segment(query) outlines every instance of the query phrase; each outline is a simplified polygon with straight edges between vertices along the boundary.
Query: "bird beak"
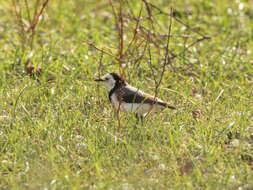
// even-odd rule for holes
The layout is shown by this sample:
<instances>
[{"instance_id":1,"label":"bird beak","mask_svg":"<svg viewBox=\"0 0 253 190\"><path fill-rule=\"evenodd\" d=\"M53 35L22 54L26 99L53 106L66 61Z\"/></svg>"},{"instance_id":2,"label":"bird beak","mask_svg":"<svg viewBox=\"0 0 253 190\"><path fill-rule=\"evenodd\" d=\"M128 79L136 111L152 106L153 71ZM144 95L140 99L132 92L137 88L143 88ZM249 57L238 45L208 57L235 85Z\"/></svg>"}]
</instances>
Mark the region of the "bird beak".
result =
<instances>
[{"instance_id":1,"label":"bird beak","mask_svg":"<svg viewBox=\"0 0 253 190\"><path fill-rule=\"evenodd\" d=\"M103 79L100 78L98 79L93 80L97 82L105 81Z\"/></svg>"}]
</instances>

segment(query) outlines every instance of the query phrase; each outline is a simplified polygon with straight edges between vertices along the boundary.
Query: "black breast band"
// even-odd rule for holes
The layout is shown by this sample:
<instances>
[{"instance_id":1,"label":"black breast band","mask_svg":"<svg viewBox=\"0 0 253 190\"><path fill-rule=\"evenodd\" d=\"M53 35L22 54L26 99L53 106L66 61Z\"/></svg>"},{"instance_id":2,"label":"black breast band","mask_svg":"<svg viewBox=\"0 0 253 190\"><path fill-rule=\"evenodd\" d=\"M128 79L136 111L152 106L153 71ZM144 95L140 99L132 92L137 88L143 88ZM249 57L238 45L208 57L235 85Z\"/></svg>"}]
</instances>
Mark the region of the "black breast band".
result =
<instances>
[{"instance_id":1,"label":"black breast band","mask_svg":"<svg viewBox=\"0 0 253 190\"><path fill-rule=\"evenodd\" d=\"M110 90L109 94L109 98L110 102L112 102L111 98L113 93L115 92L116 89L117 91L118 87L119 89L122 84L118 81L117 81L114 87Z\"/></svg>"}]
</instances>

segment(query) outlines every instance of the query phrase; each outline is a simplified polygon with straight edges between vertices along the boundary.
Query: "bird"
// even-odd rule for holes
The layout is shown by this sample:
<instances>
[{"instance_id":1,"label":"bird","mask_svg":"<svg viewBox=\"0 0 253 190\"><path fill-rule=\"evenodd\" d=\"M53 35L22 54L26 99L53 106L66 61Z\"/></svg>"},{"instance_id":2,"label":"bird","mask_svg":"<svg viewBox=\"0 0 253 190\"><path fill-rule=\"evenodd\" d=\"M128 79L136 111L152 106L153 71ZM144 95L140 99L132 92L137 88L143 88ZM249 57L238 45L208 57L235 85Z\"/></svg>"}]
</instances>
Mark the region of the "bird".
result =
<instances>
[{"instance_id":1,"label":"bird","mask_svg":"<svg viewBox=\"0 0 253 190\"><path fill-rule=\"evenodd\" d=\"M101 82L106 85L108 92L109 100L117 111L123 111L135 113L136 117L142 121L146 114L152 111L156 112L161 111L166 108L168 108L174 110L176 109L176 107L169 104L156 97L155 97L144 92L139 89L132 86L125 81L119 74L115 73L109 73L99 78L94 80L97 82Z\"/></svg>"}]
</instances>

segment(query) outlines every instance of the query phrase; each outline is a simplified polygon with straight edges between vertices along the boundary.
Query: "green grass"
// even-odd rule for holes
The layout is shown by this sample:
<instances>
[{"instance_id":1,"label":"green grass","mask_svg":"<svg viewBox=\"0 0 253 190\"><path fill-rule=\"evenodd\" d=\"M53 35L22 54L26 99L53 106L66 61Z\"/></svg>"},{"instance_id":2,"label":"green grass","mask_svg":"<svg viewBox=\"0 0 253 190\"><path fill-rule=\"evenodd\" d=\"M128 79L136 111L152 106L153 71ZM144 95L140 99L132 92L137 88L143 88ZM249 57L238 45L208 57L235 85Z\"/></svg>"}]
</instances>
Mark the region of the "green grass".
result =
<instances>
[{"instance_id":1,"label":"green grass","mask_svg":"<svg viewBox=\"0 0 253 190\"><path fill-rule=\"evenodd\" d=\"M118 48L118 34L115 28L115 21L110 4L96 3L92 1L71 0L67 1L50 1L43 18L37 27L33 50L26 44L22 47L19 29L11 1L0 1L0 62L0 189L120 189L124 190L143 189L253 189L253 77L252 56L253 46L252 1L213 0L168 1L164 0L151 1L167 13L172 6L177 10L178 18L203 34L210 36L211 40L202 40L184 53L184 43L190 44L200 37L192 30L185 29L183 25L173 20L171 35L189 35L193 37L186 41L181 37L171 37L170 47L176 54L183 52L167 66L159 91L159 97L179 107L177 111L166 110L156 115L151 114L147 117L143 126L137 125L133 115L126 113L121 114L121 129L118 128L118 121L108 100L108 96L105 88L92 81L99 73L103 74L120 70L113 56L104 54L100 65L101 52L87 45L84 41L90 41L100 48L105 48L116 56ZM165 56L162 47L151 46L153 68L158 69L153 73L148 63L149 57L148 52L144 52L144 58L134 64L144 47L132 50L124 59L126 64L125 77L133 85L153 94L155 90L154 75L160 77L162 69L160 58ZM41 65L43 71L38 82L24 72L24 63L32 50L33 54L31 61L35 66ZM154 9L154 33L168 34L169 18L164 15L158 15ZM140 1L132 0L123 5L123 12L128 14L130 9L138 16L141 5ZM136 23L130 20L125 27L125 47L133 35L132 30ZM191 111L200 110L201 115L195 119ZM147 20L140 24L147 27L151 27ZM163 48L166 41L156 39ZM143 18L148 15L143 4ZM26 19L26 11L22 11ZM161 55L157 54L160 47ZM50 82L47 78L54 78Z\"/></svg>"}]
</instances>

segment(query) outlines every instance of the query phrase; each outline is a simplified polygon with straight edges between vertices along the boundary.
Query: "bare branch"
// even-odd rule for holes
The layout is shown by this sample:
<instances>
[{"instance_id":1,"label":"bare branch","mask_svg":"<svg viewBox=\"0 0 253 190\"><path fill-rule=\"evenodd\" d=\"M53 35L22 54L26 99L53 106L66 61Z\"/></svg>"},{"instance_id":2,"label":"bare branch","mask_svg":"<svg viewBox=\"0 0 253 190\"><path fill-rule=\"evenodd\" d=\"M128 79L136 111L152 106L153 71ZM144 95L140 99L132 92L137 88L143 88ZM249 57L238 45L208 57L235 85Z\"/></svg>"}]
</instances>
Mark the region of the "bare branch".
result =
<instances>
[{"instance_id":1,"label":"bare branch","mask_svg":"<svg viewBox=\"0 0 253 190\"><path fill-rule=\"evenodd\" d=\"M37 13L33 20L30 26L27 31L34 30L35 30L35 28L39 22L39 20L40 16L44 13L43 12L45 9L49 1L50 0L45 0L45 1L42 6L38 14Z\"/></svg>"},{"instance_id":2,"label":"bare branch","mask_svg":"<svg viewBox=\"0 0 253 190\"><path fill-rule=\"evenodd\" d=\"M191 27L187 24L185 23L174 15L174 13L173 15L174 11L169 13L167 13L165 12L155 5L151 3L146 1L147 0L141 0L148 4L155 9L158 10L159 13L162 14L166 15L175 19L175 21L176 21L183 25L188 29L194 32L203 37L205 36L205 38L211 38L209 37L204 35L198 31Z\"/></svg>"},{"instance_id":3,"label":"bare branch","mask_svg":"<svg viewBox=\"0 0 253 190\"><path fill-rule=\"evenodd\" d=\"M103 53L104 54L106 54L112 57L117 61L119 61L118 57L117 57L112 54L108 52L103 49L96 47L93 43L86 41L84 43L89 45L90 46Z\"/></svg>"}]
</instances>

